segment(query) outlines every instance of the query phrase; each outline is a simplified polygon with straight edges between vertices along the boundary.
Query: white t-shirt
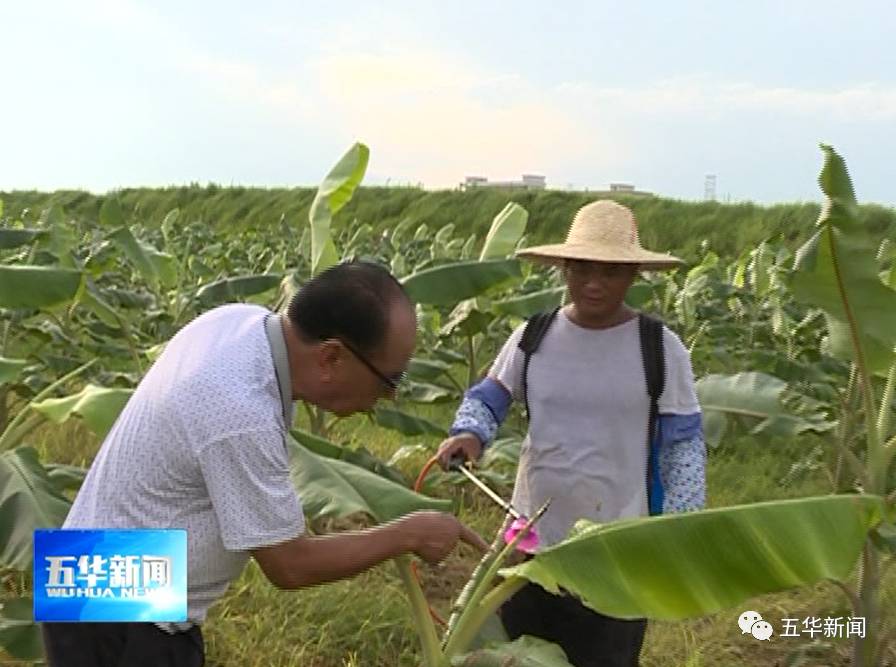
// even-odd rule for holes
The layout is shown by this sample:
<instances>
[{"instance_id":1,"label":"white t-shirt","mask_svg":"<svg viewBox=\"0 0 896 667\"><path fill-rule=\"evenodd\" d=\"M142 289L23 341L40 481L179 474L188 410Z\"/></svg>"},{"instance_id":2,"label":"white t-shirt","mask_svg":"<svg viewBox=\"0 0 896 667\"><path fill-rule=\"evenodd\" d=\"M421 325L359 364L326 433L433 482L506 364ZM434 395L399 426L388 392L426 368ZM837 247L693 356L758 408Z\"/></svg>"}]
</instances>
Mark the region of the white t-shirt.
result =
<instances>
[{"instance_id":1,"label":"white t-shirt","mask_svg":"<svg viewBox=\"0 0 896 667\"><path fill-rule=\"evenodd\" d=\"M521 513L530 517L550 497L552 504L537 526L542 547L562 541L578 518L601 522L647 515L647 427L649 404L642 360L637 317L614 327L603 329L587 329L574 324L561 308L529 364L528 397L531 414L528 434L522 446L512 502ZM692 414L700 410L695 391L689 355L679 338L664 326L665 386L658 403L661 414ZM517 347L525 325L519 326L508 339L488 373L510 390L515 400L522 400L522 376L524 353Z\"/></svg>"},{"instance_id":2,"label":"white t-shirt","mask_svg":"<svg viewBox=\"0 0 896 667\"><path fill-rule=\"evenodd\" d=\"M163 352L141 382L103 442L63 526L69 528L186 528L188 536L188 617L197 622L205 619L208 608L241 572L250 557L249 550L294 538L305 530L301 505L290 479L282 403L263 320L270 311L260 306L235 304L217 307L193 320L171 339Z\"/></svg>"}]
</instances>

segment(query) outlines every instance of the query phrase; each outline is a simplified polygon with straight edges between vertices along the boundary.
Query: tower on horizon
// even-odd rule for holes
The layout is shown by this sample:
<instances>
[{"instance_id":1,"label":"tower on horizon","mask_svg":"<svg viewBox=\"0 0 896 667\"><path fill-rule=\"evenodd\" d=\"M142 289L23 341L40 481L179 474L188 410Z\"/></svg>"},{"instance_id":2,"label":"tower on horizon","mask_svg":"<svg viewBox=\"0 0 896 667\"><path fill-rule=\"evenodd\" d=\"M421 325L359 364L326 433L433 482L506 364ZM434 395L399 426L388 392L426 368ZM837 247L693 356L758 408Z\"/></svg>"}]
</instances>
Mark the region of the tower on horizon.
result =
<instances>
[{"instance_id":1,"label":"tower on horizon","mask_svg":"<svg viewBox=\"0 0 896 667\"><path fill-rule=\"evenodd\" d=\"M705 176L704 199L706 201L716 201L716 174L709 174Z\"/></svg>"}]
</instances>

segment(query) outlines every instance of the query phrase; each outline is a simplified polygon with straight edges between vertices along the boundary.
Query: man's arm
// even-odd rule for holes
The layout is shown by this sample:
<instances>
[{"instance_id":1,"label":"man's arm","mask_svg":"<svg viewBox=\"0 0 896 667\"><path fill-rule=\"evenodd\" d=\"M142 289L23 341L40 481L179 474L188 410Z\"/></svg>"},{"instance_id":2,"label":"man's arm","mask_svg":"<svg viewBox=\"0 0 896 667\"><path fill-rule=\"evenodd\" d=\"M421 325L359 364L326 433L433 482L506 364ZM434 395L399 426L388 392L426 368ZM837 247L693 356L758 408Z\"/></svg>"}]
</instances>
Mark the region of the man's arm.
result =
<instances>
[{"instance_id":1,"label":"man's arm","mask_svg":"<svg viewBox=\"0 0 896 667\"><path fill-rule=\"evenodd\" d=\"M451 515L432 511L420 511L370 529L323 536L300 536L279 544L253 549L251 553L269 580L279 588L292 590L352 577L384 561L404 554L415 553L428 562L437 563L447 556L459 541L463 541L485 552L487 546L483 539Z\"/></svg>"},{"instance_id":2,"label":"man's arm","mask_svg":"<svg viewBox=\"0 0 896 667\"><path fill-rule=\"evenodd\" d=\"M670 513L704 509L705 504L706 488L706 448L702 431L702 416L700 412L687 415L664 414L660 416L660 427L662 438L659 454L661 477L664 487L663 512Z\"/></svg>"},{"instance_id":3,"label":"man's arm","mask_svg":"<svg viewBox=\"0 0 896 667\"><path fill-rule=\"evenodd\" d=\"M513 399L510 391L497 379L490 376L485 378L465 392L464 398L455 415L454 421L449 431L449 438L442 442L438 450L438 455L441 466L447 470L453 457L459 455L468 460L479 460L483 450L494 438L500 425L504 421Z\"/></svg>"}]
</instances>

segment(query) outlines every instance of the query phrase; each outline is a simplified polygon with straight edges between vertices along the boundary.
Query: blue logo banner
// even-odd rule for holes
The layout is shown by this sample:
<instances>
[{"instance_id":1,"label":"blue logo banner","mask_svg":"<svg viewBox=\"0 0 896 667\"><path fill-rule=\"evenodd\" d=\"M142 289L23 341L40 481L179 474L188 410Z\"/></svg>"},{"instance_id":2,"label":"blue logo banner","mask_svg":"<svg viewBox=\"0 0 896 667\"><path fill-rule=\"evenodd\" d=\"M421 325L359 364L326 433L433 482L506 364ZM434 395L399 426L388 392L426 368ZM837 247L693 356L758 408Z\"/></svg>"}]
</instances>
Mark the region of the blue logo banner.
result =
<instances>
[{"instance_id":1,"label":"blue logo banner","mask_svg":"<svg viewBox=\"0 0 896 667\"><path fill-rule=\"evenodd\" d=\"M187 535L185 530L173 529L85 530L34 530L34 621L183 622L187 616Z\"/></svg>"}]
</instances>

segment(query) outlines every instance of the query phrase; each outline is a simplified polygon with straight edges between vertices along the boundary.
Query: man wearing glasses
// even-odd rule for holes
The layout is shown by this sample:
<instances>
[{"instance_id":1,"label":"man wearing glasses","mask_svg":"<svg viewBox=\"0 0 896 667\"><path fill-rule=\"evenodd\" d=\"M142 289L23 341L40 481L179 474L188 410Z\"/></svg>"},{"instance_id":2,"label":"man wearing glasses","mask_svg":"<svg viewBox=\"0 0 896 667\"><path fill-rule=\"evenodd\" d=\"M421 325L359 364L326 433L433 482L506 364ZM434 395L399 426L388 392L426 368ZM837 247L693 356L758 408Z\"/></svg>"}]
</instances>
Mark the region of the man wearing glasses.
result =
<instances>
[{"instance_id":1,"label":"man wearing glasses","mask_svg":"<svg viewBox=\"0 0 896 667\"><path fill-rule=\"evenodd\" d=\"M305 535L301 501L290 481L285 438L297 399L340 415L369 410L380 398L394 396L416 344L416 311L399 283L383 268L363 261L339 264L306 283L294 297L284 317L256 305L234 304L218 307L196 318L175 335L139 385L104 441L64 524L64 528L182 528L188 531L188 623L178 624L126 623L43 623L44 642L51 667L126 665L134 667L197 666L204 664L204 646L200 628L212 603L224 593L252 556L274 586L295 589L350 577L399 554L414 553L429 562L439 562L462 540L485 550L485 542L450 514L420 511L371 529L324 536Z\"/></svg>"}]
</instances>

